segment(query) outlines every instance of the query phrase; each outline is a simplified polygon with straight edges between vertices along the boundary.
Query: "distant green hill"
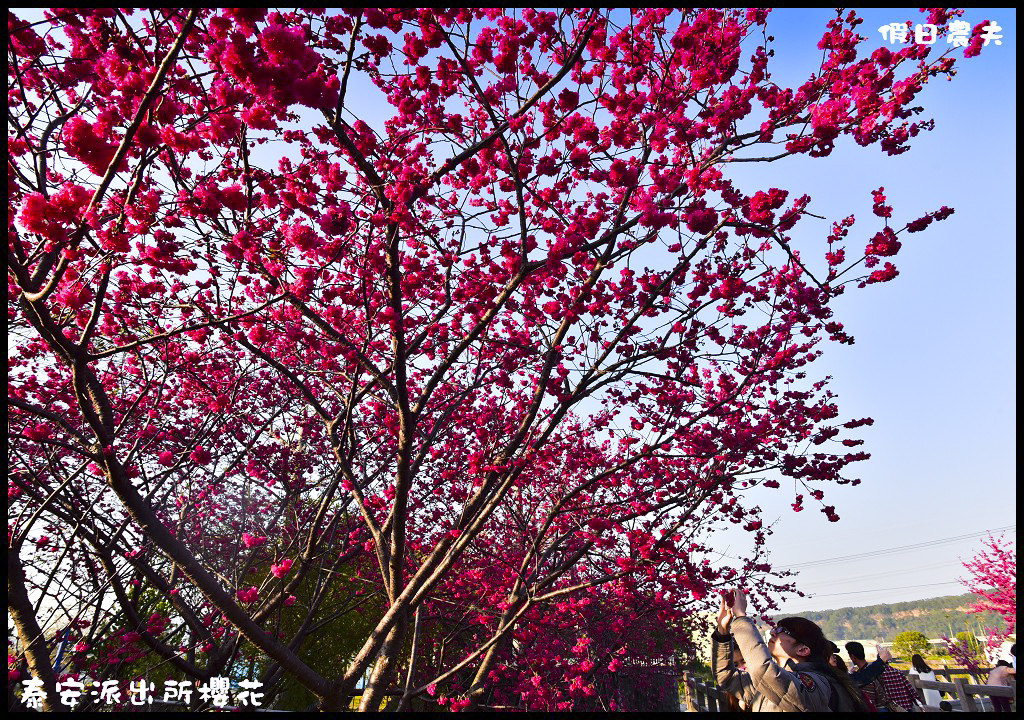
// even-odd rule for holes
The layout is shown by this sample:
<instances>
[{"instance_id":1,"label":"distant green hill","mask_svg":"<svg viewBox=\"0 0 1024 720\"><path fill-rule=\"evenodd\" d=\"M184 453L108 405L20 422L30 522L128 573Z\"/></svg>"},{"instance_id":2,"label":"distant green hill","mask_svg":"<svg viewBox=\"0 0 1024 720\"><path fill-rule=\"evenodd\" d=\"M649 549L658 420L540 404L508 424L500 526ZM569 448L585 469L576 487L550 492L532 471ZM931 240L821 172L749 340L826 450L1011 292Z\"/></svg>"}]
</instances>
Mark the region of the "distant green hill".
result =
<instances>
[{"instance_id":1,"label":"distant green hill","mask_svg":"<svg viewBox=\"0 0 1024 720\"><path fill-rule=\"evenodd\" d=\"M919 631L931 639L967 630L983 635L983 628L995 628L1002 629L1006 626L1001 617L993 613L967 614L966 608L980 598L969 592L963 595L947 596L897 603L804 612L799 614L819 624L828 638L836 641L858 639L891 640L896 634L906 631Z\"/></svg>"}]
</instances>

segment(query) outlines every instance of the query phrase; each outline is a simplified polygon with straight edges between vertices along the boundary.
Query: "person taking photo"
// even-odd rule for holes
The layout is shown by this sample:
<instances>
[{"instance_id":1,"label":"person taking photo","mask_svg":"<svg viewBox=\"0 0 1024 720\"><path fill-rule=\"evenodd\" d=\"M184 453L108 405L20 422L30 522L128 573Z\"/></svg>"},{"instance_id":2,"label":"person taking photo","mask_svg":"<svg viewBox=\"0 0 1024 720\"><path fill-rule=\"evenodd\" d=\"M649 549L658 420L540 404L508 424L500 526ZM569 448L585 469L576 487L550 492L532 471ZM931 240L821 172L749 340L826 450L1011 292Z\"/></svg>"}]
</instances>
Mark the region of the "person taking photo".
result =
<instances>
[{"instance_id":1,"label":"person taking photo","mask_svg":"<svg viewBox=\"0 0 1024 720\"><path fill-rule=\"evenodd\" d=\"M719 686L754 712L792 712L867 711L864 701L849 680L827 664L830 644L819 627L811 621L800 617L784 618L773 627L767 645L751 619L746 616L746 595L738 588L722 596L716 629L713 634L713 666ZM732 662L734 645L741 651L747 668L742 671Z\"/></svg>"}]
</instances>

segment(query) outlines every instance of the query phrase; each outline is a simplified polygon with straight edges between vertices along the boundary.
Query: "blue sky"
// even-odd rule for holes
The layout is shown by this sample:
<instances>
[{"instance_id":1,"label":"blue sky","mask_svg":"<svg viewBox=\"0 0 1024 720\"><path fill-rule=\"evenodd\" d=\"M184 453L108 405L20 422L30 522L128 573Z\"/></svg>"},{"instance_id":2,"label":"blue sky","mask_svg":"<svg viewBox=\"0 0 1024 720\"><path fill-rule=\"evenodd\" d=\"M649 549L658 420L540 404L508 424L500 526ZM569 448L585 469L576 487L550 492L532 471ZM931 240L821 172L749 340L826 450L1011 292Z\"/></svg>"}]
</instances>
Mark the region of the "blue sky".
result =
<instances>
[{"instance_id":1,"label":"blue sky","mask_svg":"<svg viewBox=\"0 0 1024 720\"><path fill-rule=\"evenodd\" d=\"M864 480L861 486L826 489L826 501L835 505L843 520L834 524L810 506L797 516L789 508L793 492L763 491L766 520L779 518L771 544L775 566L801 569L799 586L817 596L783 603L786 612L901 601L963 592L955 578L965 575L960 563L980 549L980 539L966 534L1015 524L1015 173L1016 17L1013 9L967 10L964 18L972 24L993 19L1003 27L1002 45L990 45L971 61L960 58L958 76L930 84L918 98L936 128L915 138L911 151L895 158L845 142L826 160L797 159L747 171L750 181L812 195L811 211L834 220L855 212L861 234L870 226L870 191L883 185L899 225L946 204L957 209L953 216L919 234L906 236L896 262L901 276L890 283L847 294L836 307L836 316L857 339L854 346L828 344L815 372L830 374L843 417L873 416L874 426L860 429L872 458L849 471ZM817 68L821 53L814 46L833 10L786 9L771 13L768 33L775 35L776 56L769 68L778 83L798 84ZM877 9L857 12L867 20L859 29L875 46L885 44L877 28L889 22L924 19L916 9ZM960 539L853 561L834 561L800 568L797 564L948 539ZM733 532L721 548L730 554L744 546L745 540Z\"/></svg>"}]
</instances>

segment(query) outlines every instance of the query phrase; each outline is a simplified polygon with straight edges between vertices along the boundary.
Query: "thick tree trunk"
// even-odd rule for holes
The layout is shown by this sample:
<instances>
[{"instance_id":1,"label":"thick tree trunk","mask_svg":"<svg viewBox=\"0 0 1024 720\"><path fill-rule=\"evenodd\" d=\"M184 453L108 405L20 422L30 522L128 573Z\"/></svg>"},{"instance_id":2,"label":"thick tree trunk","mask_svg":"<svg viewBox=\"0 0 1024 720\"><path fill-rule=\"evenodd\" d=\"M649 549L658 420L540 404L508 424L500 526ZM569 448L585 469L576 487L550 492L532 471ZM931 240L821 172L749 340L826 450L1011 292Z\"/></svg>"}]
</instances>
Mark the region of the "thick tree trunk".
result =
<instances>
[{"instance_id":1,"label":"thick tree trunk","mask_svg":"<svg viewBox=\"0 0 1024 720\"><path fill-rule=\"evenodd\" d=\"M44 696L42 700L42 710L49 712L61 712L62 708L56 690L57 677L50 663L50 652L42 631L37 622L25 583L25 574L19 558L19 546L8 549L8 611L24 651L29 670L33 679L42 680Z\"/></svg>"},{"instance_id":2,"label":"thick tree trunk","mask_svg":"<svg viewBox=\"0 0 1024 720\"><path fill-rule=\"evenodd\" d=\"M375 711L379 710L381 699L389 686L393 683L398 667L398 660L403 651L404 640L408 625L408 614L404 612L399 621L388 634L370 678L363 690L361 701L359 707L359 711Z\"/></svg>"}]
</instances>

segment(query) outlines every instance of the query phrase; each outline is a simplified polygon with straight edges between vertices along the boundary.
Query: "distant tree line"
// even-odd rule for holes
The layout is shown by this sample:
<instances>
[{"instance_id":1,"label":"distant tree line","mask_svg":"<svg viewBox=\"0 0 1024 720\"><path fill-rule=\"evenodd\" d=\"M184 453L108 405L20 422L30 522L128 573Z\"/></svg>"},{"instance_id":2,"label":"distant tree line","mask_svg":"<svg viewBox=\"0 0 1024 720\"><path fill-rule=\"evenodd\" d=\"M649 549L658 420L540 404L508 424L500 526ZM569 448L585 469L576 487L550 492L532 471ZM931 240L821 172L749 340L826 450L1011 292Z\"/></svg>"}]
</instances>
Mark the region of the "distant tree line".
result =
<instances>
[{"instance_id":1,"label":"distant tree line","mask_svg":"<svg viewBox=\"0 0 1024 720\"><path fill-rule=\"evenodd\" d=\"M821 626L826 636L836 641L843 640L878 638L891 639L902 632L917 631L931 639L945 635L952 636L959 632L968 631L983 634L985 628L1004 629L1004 621L999 615L992 613L967 614L965 609L980 598L972 592L960 595L947 596L889 604L878 604L861 607L848 607L811 612L804 612L800 614Z\"/></svg>"}]
</instances>

